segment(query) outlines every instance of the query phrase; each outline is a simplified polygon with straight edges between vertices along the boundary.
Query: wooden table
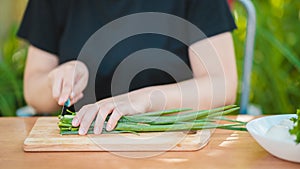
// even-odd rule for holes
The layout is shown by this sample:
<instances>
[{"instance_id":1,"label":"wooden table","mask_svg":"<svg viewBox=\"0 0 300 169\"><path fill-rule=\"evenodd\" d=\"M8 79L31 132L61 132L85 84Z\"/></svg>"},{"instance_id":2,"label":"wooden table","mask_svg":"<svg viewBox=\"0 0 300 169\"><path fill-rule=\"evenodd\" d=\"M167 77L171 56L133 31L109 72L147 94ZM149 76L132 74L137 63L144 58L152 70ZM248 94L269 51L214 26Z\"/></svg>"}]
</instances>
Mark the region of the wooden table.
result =
<instances>
[{"instance_id":1,"label":"wooden table","mask_svg":"<svg viewBox=\"0 0 300 169\"><path fill-rule=\"evenodd\" d=\"M300 169L300 164L290 162L279 159L271 155L259 146L256 142L247 132L222 130L216 130L207 146L201 150L193 152L169 152L150 158L135 159L122 157L108 152L55 152L25 153L23 150L23 142L29 133L37 118L33 117L31 118L0 118L0 169L12 169L16 168L29 169L39 168L40 169L63 169L86 168L90 169L97 168L109 169L118 168L125 169L130 168L139 168L137 169L150 168L163 169L167 168L171 169L182 168L186 169L191 168L207 168L211 169L215 168L220 169L224 168L239 169L246 169L250 168L257 169L275 168L290 169ZM249 120L254 117L248 116L239 116L238 120Z\"/></svg>"}]
</instances>

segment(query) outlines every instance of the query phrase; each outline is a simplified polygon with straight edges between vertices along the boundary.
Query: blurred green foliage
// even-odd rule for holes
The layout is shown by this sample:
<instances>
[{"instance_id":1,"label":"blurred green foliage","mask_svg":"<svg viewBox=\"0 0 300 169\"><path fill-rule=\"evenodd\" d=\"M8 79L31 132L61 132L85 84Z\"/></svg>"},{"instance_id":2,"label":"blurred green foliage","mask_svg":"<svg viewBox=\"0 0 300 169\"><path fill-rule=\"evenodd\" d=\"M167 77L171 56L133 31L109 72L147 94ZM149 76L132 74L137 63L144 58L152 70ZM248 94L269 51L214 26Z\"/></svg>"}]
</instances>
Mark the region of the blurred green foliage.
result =
<instances>
[{"instance_id":1,"label":"blurred green foliage","mask_svg":"<svg viewBox=\"0 0 300 169\"><path fill-rule=\"evenodd\" d=\"M293 113L299 105L300 97L300 48L296 45L300 43L300 0L253 0L257 13L257 32L252 75L251 80L252 88L251 86L250 102L258 106L262 109L264 114ZM0 81L0 116L14 116L17 108L24 106L23 91L22 87L24 66L27 52L27 46L16 38L16 34L21 15L25 8L26 0L22 0L22 3L16 3L19 5L14 5L13 1L1 1L0 10ZM247 20L245 11L239 3L234 4L233 12L239 29L233 32L237 58L238 70L241 79L242 72L245 32ZM8 9L4 3L10 4L11 10L17 16L11 15L11 19L1 12ZM243 91L239 90L239 94Z\"/></svg>"},{"instance_id":2,"label":"blurred green foliage","mask_svg":"<svg viewBox=\"0 0 300 169\"><path fill-rule=\"evenodd\" d=\"M300 49L298 45L300 42L300 1L292 0L254 0L253 2L256 8L257 16L257 27L256 42L254 54L253 70L251 79L252 83L250 99L250 102L255 104L262 108L264 114L270 114L293 113L300 104ZM246 14L242 7L236 2L233 12L239 29L234 32L234 36L237 59L239 67L239 75L241 75L241 69L243 58L243 48L245 36L246 20Z\"/></svg>"},{"instance_id":3,"label":"blurred green foliage","mask_svg":"<svg viewBox=\"0 0 300 169\"><path fill-rule=\"evenodd\" d=\"M23 74L25 61L27 53L27 45L16 37L16 33L18 29L19 23L23 14L27 0L1 0L0 3L0 116L15 116L17 109L25 105L25 102L23 96Z\"/></svg>"},{"instance_id":4,"label":"blurred green foliage","mask_svg":"<svg viewBox=\"0 0 300 169\"><path fill-rule=\"evenodd\" d=\"M0 116L14 116L16 112L17 108L24 106L25 104L23 96L23 76L24 66L26 58L27 53L27 49L24 44L19 41L16 36L15 37L18 28L19 27L13 24L7 33L6 36L1 43L0 66Z\"/></svg>"}]
</instances>

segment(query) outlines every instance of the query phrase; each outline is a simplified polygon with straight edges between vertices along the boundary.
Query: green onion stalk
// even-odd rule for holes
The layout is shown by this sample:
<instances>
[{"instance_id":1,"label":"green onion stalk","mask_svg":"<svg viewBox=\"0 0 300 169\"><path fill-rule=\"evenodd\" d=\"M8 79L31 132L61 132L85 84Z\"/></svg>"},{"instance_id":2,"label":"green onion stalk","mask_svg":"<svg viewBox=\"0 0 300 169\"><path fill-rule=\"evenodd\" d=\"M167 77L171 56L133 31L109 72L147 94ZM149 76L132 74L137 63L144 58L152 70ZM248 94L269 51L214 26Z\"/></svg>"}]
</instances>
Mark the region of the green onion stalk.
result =
<instances>
[{"instance_id":1,"label":"green onion stalk","mask_svg":"<svg viewBox=\"0 0 300 169\"><path fill-rule=\"evenodd\" d=\"M119 120L117 125L113 131L107 131L105 130L108 117L105 122L103 128L102 133L106 134L127 133L152 132L179 131L193 131L205 129L211 129L215 128L231 130L247 131L245 127L246 122L244 122L223 117L223 115L227 115L236 111L240 109L235 105L229 105L227 106L221 107L208 110L194 111L191 112L191 108L163 110L165 111L148 112L141 114L132 115L128 116L124 116ZM72 126L72 121L76 114L77 113L67 110L67 114L63 116L59 115L59 119L58 126L60 130L60 134L67 135L78 134L79 127ZM88 130L88 134L93 134L94 122L93 122Z\"/></svg>"}]
</instances>

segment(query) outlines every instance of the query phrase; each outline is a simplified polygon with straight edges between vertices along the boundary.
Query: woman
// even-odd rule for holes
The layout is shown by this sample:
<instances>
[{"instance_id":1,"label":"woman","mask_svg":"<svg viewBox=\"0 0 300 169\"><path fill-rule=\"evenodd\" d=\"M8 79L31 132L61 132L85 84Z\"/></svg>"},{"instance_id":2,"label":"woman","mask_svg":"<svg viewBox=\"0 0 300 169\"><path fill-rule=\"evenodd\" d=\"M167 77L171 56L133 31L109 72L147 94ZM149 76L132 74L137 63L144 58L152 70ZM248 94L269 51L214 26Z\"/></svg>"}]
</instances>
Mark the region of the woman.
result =
<instances>
[{"instance_id":1,"label":"woman","mask_svg":"<svg viewBox=\"0 0 300 169\"><path fill-rule=\"evenodd\" d=\"M158 0L149 1L145 0L76 0L66 0L62 1L56 0L30 0L21 25L18 35L30 42L24 78L24 93L26 101L39 112L52 112L57 110L70 98L73 105L83 98L83 93L87 85L89 73L85 63L75 60L84 44L94 32L111 21L127 15L145 12L156 12L165 13L177 16L186 20L197 26L208 38L199 40L189 46L171 38L162 35L146 34L128 38L118 44L108 52L98 70L95 87L96 96L98 101L81 107L73 121L74 126L80 126L79 134L85 135L91 123L95 119L94 134L100 134L106 117L110 115L106 130L113 130L118 120L124 115L181 107L190 107L196 109L205 109L234 103L237 85L237 77L233 44L230 31L236 28L225 0L166 0L162 1ZM182 78L178 83L165 72L151 69L140 73L131 82L129 92L123 91L117 96L112 97L111 90L111 85L114 72L120 63L130 54L146 48L160 48L174 53L191 68L193 74ZM221 69L216 68L217 63L212 61L212 52L207 48L210 43L218 54L218 59ZM185 95L184 100L180 100L182 95ZM196 83L196 88L192 86Z\"/></svg>"}]
</instances>

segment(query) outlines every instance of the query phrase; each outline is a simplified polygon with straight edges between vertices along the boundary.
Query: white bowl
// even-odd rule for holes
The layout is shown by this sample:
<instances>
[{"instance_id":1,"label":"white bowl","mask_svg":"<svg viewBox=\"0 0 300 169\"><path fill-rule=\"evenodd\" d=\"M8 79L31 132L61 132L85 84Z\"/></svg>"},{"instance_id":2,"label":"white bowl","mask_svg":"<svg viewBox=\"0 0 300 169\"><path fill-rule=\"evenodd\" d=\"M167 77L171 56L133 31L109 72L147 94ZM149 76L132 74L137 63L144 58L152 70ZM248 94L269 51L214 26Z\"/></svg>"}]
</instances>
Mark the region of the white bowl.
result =
<instances>
[{"instance_id":1,"label":"white bowl","mask_svg":"<svg viewBox=\"0 0 300 169\"><path fill-rule=\"evenodd\" d=\"M294 114L287 114L285 115L276 115L263 117L255 119L249 122L246 126L247 129L254 139L267 151L271 154L279 158L286 160L300 163L300 144L297 145L294 141L294 140L276 138L266 135L267 131L272 127L275 125L279 124L282 120L291 118L292 117L296 117L296 115Z\"/></svg>"}]
</instances>

